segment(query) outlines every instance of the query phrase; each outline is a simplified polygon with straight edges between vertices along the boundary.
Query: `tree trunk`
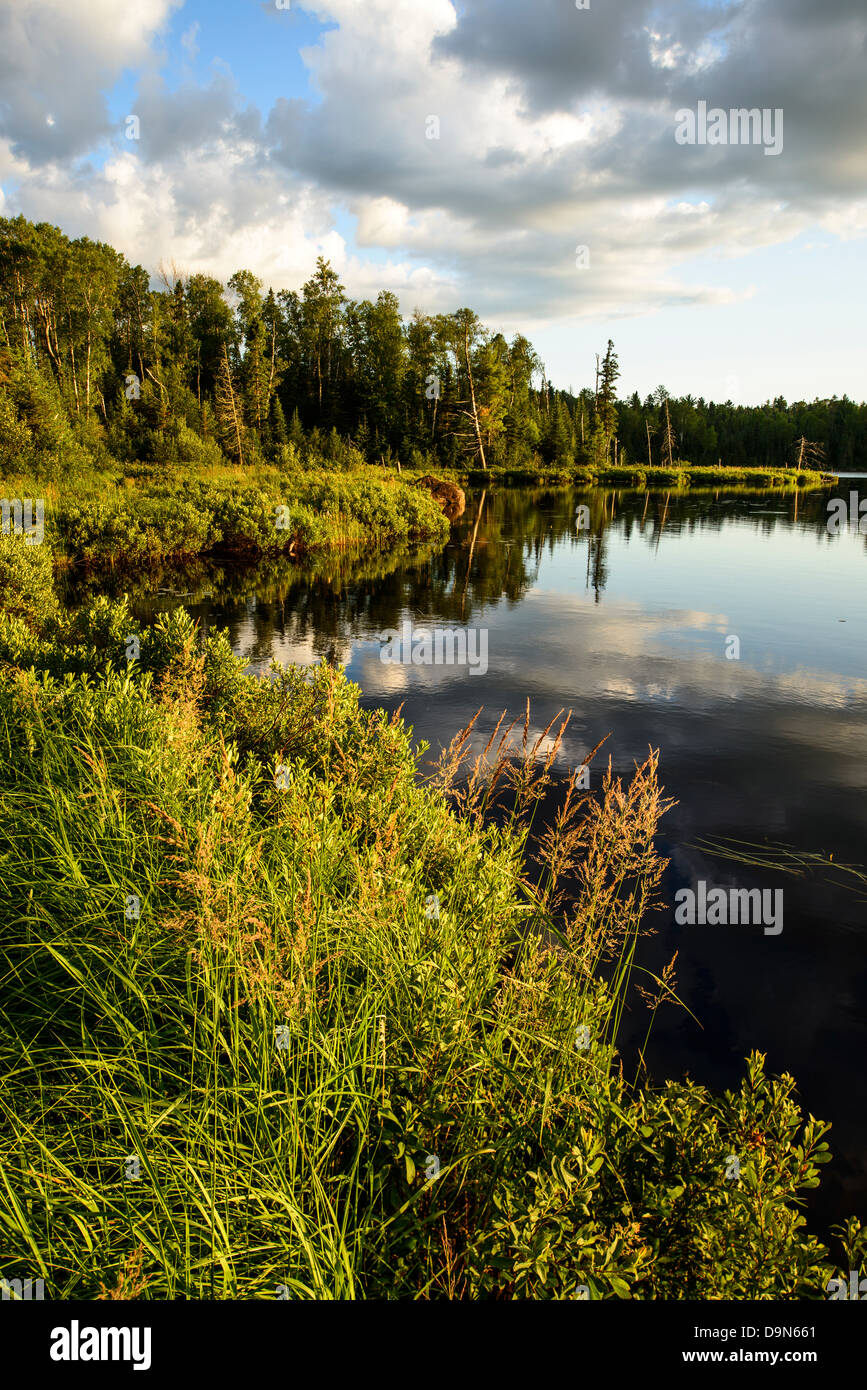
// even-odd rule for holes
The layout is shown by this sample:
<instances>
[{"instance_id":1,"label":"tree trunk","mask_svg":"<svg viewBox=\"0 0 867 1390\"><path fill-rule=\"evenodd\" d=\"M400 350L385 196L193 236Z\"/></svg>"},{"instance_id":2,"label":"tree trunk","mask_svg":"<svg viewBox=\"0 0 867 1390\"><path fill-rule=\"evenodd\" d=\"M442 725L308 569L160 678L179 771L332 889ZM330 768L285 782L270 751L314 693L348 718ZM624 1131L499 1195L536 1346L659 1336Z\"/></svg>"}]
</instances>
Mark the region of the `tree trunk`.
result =
<instances>
[{"instance_id":1,"label":"tree trunk","mask_svg":"<svg viewBox=\"0 0 867 1390\"><path fill-rule=\"evenodd\" d=\"M76 415L80 413L80 405L76 369L75 364L74 345L70 340L70 354L76 411Z\"/></svg>"},{"instance_id":2,"label":"tree trunk","mask_svg":"<svg viewBox=\"0 0 867 1390\"><path fill-rule=\"evenodd\" d=\"M479 422L470 361L468 331L465 331L465 356L471 400L472 408L472 416L482 468L487 471L487 467Z\"/></svg>"},{"instance_id":3,"label":"tree trunk","mask_svg":"<svg viewBox=\"0 0 867 1390\"><path fill-rule=\"evenodd\" d=\"M276 342L276 326L272 321L271 346L270 367L268 389L268 403L270 411L270 400L273 393L273 389L275 370Z\"/></svg>"},{"instance_id":4,"label":"tree trunk","mask_svg":"<svg viewBox=\"0 0 867 1390\"><path fill-rule=\"evenodd\" d=\"M467 568L462 594L461 611L462 619L464 612L464 606L466 594L477 535L485 503L487 492L485 488L482 493L472 536Z\"/></svg>"},{"instance_id":5,"label":"tree trunk","mask_svg":"<svg viewBox=\"0 0 867 1390\"><path fill-rule=\"evenodd\" d=\"M224 364L226 375L227 396L232 415L232 421L234 429L240 466L243 467L243 455L241 431L234 388L231 379L231 372L226 345L224 341L223 349Z\"/></svg>"}]
</instances>

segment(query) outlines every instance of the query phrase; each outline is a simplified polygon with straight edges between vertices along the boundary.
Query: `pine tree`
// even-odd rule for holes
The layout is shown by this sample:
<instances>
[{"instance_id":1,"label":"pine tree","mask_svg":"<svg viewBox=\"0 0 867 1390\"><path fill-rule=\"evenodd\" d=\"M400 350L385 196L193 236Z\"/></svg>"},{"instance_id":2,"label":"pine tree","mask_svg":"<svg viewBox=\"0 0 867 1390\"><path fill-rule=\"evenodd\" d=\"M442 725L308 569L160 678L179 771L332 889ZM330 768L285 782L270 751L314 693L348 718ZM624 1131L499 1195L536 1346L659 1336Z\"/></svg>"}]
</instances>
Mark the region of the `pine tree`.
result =
<instances>
[{"instance_id":1,"label":"pine tree","mask_svg":"<svg viewBox=\"0 0 867 1390\"><path fill-rule=\"evenodd\" d=\"M242 390L247 423L261 433L266 425L270 415L269 384L271 368L267 353L267 343L265 326L260 318L249 329L241 372Z\"/></svg>"},{"instance_id":2,"label":"pine tree","mask_svg":"<svg viewBox=\"0 0 867 1390\"><path fill-rule=\"evenodd\" d=\"M553 412L554 424L553 436L554 458L558 466L569 468L574 467L574 433L567 406L563 400L559 399Z\"/></svg>"},{"instance_id":3,"label":"pine tree","mask_svg":"<svg viewBox=\"0 0 867 1390\"><path fill-rule=\"evenodd\" d=\"M303 428L301 424L297 405L293 410L289 428L289 442L296 450L301 451L305 443L305 436Z\"/></svg>"},{"instance_id":4,"label":"pine tree","mask_svg":"<svg viewBox=\"0 0 867 1390\"><path fill-rule=\"evenodd\" d=\"M278 446L287 445L289 441L284 412L278 396L274 395L271 401L270 410L270 429L272 442Z\"/></svg>"},{"instance_id":5,"label":"pine tree","mask_svg":"<svg viewBox=\"0 0 867 1390\"><path fill-rule=\"evenodd\" d=\"M593 468L602 469L608 464L609 444L601 419L597 417L592 427L587 445L588 464Z\"/></svg>"},{"instance_id":6,"label":"pine tree","mask_svg":"<svg viewBox=\"0 0 867 1390\"><path fill-rule=\"evenodd\" d=\"M369 459L371 442L370 437L370 431L366 415L363 415L356 429L354 437L354 442L355 446L361 455L367 460Z\"/></svg>"},{"instance_id":7,"label":"pine tree","mask_svg":"<svg viewBox=\"0 0 867 1390\"><path fill-rule=\"evenodd\" d=\"M605 457L607 461L612 442L616 437L618 421L616 395L616 382L620 375L618 359L615 354L613 341L609 339L606 354L599 369L600 382L597 393L597 419L601 425L605 444Z\"/></svg>"}]
</instances>

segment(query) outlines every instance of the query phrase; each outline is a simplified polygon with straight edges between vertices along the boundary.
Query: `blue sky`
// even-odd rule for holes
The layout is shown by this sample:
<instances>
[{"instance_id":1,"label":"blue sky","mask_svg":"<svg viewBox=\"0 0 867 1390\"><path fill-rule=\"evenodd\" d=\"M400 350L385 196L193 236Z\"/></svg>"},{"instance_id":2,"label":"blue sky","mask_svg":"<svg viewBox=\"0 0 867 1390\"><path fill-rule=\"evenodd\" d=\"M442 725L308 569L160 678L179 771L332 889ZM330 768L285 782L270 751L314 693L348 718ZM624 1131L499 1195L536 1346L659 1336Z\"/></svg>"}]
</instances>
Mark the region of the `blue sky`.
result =
<instances>
[{"instance_id":1,"label":"blue sky","mask_svg":"<svg viewBox=\"0 0 867 1390\"><path fill-rule=\"evenodd\" d=\"M647 394L662 382L670 391L747 402L845 394L864 398L865 237L867 230L864 61L867 21L863 0L830 0L820 10L809 0L625 0L579 12L561 0L425 0L308 0L280 10L274 0L143 0L119 10L114 0L0 0L0 184L3 212L56 222L69 234L101 237L156 274L161 262L222 277L245 265L277 288L300 288L321 253L331 259L352 298L394 290L404 311L444 312L469 303L492 329L531 337L556 385L592 384L595 353L613 336L622 363L621 391ZM785 111L784 151L769 159L760 147L689 147L674 142L675 112L716 105ZM124 139L124 120L139 117L140 140ZM578 244L590 247L589 268L574 265ZM431 114L440 122L438 139L426 138Z\"/></svg>"},{"instance_id":2,"label":"blue sky","mask_svg":"<svg viewBox=\"0 0 867 1390\"><path fill-rule=\"evenodd\" d=\"M333 26L319 21L296 4L283 11L260 0L188 0L171 14L155 49L162 48L165 56L164 77L171 90L190 80L206 85L215 65L231 72L243 96L267 112L279 97L296 96L315 101L316 93L312 90L301 54L303 48L315 44L322 33ZM119 121L133 108L138 74L127 70L110 95L110 108Z\"/></svg>"}]
</instances>

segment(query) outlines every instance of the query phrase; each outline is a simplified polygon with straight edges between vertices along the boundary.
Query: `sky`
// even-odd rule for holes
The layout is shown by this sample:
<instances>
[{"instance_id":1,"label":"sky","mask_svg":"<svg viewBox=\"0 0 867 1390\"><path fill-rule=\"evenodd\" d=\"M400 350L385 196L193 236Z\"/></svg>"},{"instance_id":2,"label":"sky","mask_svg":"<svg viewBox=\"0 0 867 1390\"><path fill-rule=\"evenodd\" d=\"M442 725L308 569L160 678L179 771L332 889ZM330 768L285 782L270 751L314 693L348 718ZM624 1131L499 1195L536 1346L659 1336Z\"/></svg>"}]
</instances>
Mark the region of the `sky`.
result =
<instances>
[{"instance_id":1,"label":"sky","mask_svg":"<svg viewBox=\"0 0 867 1390\"><path fill-rule=\"evenodd\" d=\"M774 398L866 397L867 233L867 3L853 0L414 0L0 0L0 214L54 222L69 235L106 240L155 275L161 262L221 278L247 267L275 288L300 289L321 254L331 261L352 299L393 290L405 315L471 306L492 330L531 337L555 386L592 386L596 356L613 337L621 365L620 395L647 394L663 383L671 393L751 404ZM682 143L676 132L702 102L708 111L755 107L776 121L782 148L758 134L755 143Z\"/></svg>"}]
</instances>

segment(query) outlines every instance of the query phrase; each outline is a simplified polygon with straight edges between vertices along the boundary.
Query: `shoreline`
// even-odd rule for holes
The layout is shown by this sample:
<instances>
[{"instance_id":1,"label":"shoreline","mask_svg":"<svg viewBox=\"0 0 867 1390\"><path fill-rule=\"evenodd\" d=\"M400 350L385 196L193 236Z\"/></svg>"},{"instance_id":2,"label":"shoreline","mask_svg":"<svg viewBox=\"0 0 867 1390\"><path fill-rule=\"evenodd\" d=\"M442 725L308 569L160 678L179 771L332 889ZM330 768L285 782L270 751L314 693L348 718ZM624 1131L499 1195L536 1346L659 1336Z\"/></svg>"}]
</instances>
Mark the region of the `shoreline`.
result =
<instances>
[{"instance_id":1,"label":"shoreline","mask_svg":"<svg viewBox=\"0 0 867 1390\"><path fill-rule=\"evenodd\" d=\"M419 483L424 474L370 466L352 471L314 470L288 475L267 469L252 475L228 469L215 478L193 473L174 480L160 474L151 479L105 478L79 490L67 490L64 480L15 479L4 484L8 496L45 498L45 532L57 567L85 570L115 569L124 565L207 560L214 562L287 557L300 564L320 554L358 551L388 553L413 545L446 545L452 528L439 502ZM434 477L464 487L540 487L602 489L618 485L649 493L675 489L699 493L731 486L741 489L788 492L815 489L836 480L836 475L790 470L703 469L685 465L678 470L617 468L593 472L504 468L456 470L443 468Z\"/></svg>"}]
</instances>

